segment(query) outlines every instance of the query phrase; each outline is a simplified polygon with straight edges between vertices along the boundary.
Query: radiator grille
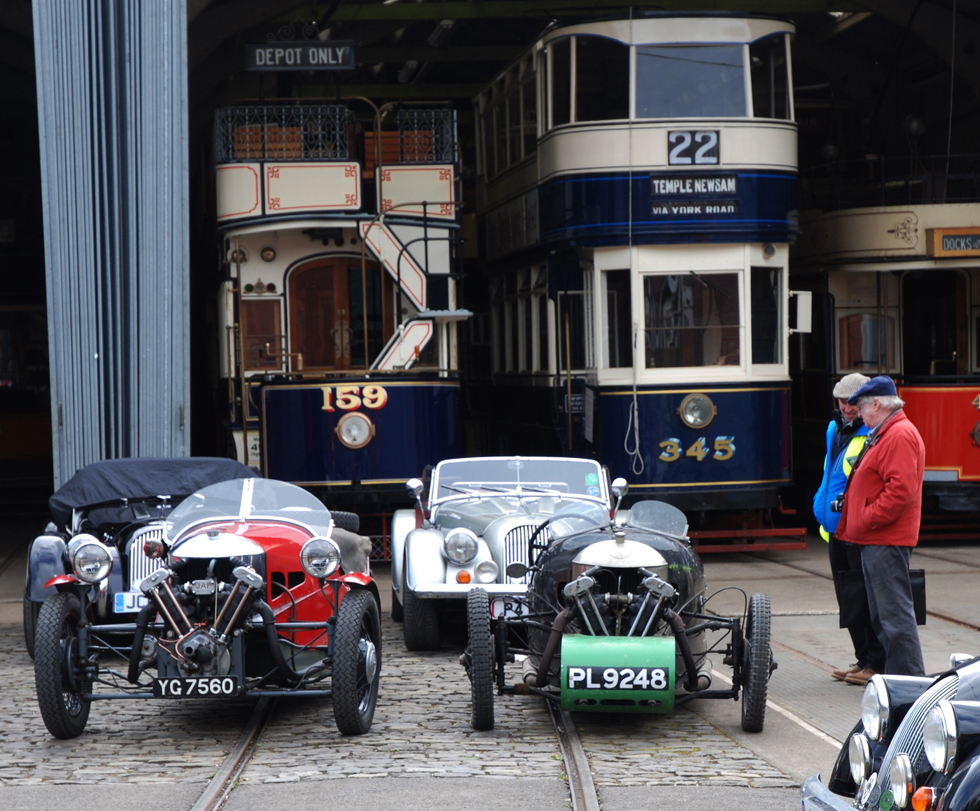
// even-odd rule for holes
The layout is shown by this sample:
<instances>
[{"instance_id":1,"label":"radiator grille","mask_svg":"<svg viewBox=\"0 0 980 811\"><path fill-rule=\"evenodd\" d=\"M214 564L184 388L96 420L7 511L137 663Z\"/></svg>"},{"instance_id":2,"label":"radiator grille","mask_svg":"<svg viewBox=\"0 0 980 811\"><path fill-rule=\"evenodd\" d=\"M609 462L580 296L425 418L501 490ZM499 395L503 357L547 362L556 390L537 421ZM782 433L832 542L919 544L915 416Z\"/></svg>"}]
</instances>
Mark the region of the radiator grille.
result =
<instances>
[{"instance_id":1,"label":"radiator grille","mask_svg":"<svg viewBox=\"0 0 980 811\"><path fill-rule=\"evenodd\" d=\"M528 557L529 547L529 540L540 524L525 524L512 529L504 536L503 551L503 566L504 572L511 563L521 563L530 568L531 562ZM549 528L544 528L535 539L535 543L547 544L552 540L553 536ZM530 582L530 571L521 578L514 578L504 575L504 582L526 584Z\"/></svg>"},{"instance_id":2,"label":"radiator grille","mask_svg":"<svg viewBox=\"0 0 980 811\"><path fill-rule=\"evenodd\" d=\"M129 590L137 590L144 579L159 569L164 568L165 564L162 559L151 559L146 557L143 550L143 545L146 540L163 540L163 525L153 525L137 530L129 544L128 558Z\"/></svg>"}]
</instances>

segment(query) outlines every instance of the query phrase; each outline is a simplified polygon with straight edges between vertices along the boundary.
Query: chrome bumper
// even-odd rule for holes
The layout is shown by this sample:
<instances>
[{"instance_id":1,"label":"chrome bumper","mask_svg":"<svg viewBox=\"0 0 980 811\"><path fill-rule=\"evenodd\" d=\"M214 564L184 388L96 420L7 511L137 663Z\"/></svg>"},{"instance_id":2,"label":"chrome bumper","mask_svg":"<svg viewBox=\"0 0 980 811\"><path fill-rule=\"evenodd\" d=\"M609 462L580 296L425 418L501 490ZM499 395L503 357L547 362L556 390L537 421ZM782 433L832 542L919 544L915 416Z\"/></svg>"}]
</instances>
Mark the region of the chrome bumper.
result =
<instances>
[{"instance_id":1,"label":"chrome bumper","mask_svg":"<svg viewBox=\"0 0 980 811\"><path fill-rule=\"evenodd\" d=\"M524 596L527 592L527 584L474 584L462 585L456 584L422 583L412 590L414 596L421 599L464 599L473 588L481 588L488 592L491 598L501 596Z\"/></svg>"},{"instance_id":2,"label":"chrome bumper","mask_svg":"<svg viewBox=\"0 0 980 811\"><path fill-rule=\"evenodd\" d=\"M853 803L842 797L831 792L820 780L819 775L813 775L804 782L801 788L801 796L803 811L853 811L854 807Z\"/></svg>"}]
</instances>

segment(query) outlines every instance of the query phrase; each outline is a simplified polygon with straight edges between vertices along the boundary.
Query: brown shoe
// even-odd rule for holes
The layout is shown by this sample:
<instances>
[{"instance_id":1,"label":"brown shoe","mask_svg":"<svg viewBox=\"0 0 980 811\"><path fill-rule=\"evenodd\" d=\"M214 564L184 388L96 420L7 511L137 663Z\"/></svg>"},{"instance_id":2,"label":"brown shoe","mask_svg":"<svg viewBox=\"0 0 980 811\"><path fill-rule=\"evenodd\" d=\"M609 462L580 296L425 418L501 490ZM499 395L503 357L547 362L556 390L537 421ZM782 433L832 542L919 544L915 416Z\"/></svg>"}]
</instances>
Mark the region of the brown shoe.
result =
<instances>
[{"instance_id":1,"label":"brown shoe","mask_svg":"<svg viewBox=\"0 0 980 811\"><path fill-rule=\"evenodd\" d=\"M865 668L849 674L844 679L845 683L858 685L862 686L866 685L873 675L876 675L876 671L869 668Z\"/></svg>"},{"instance_id":2,"label":"brown shoe","mask_svg":"<svg viewBox=\"0 0 980 811\"><path fill-rule=\"evenodd\" d=\"M833 670L831 674L833 679L844 681L848 675L861 671L863 668L855 662L845 669L839 669Z\"/></svg>"}]
</instances>

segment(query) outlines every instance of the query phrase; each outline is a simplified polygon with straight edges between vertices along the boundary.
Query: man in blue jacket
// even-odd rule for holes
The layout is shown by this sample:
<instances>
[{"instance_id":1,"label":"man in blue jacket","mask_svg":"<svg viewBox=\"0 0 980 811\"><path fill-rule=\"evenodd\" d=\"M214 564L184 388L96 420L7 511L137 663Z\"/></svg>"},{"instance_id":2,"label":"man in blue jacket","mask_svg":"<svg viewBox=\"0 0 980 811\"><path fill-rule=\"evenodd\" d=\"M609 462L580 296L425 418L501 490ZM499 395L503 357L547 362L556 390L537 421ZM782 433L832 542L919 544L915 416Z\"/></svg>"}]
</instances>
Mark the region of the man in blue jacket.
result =
<instances>
[{"instance_id":1,"label":"man in blue jacket","mask_svg":"<svg viewBox=\"0 0 980 811\"><path fill-rule=\"evenodd\" d=\"M862 571L861 546L844 542L834 537L840 518L839 506L835 511L834 503L843 492L852 467L863 447L869 431L858 415L856 406L849 405L847 401L869 378L861 374L854 373L845 376L834 386L833 395L837 400L838 408L826 431L826 452L822 482L813 499L814 514L820 526L820 536L828 542L831 570L836 582L839 571ZM856 662L847 668L832 671L832 678L854 684L865 684L871 676L884 670L885 652L872 627L868 625L848 627L854 648Z\"/></svg>"}]
</instances>

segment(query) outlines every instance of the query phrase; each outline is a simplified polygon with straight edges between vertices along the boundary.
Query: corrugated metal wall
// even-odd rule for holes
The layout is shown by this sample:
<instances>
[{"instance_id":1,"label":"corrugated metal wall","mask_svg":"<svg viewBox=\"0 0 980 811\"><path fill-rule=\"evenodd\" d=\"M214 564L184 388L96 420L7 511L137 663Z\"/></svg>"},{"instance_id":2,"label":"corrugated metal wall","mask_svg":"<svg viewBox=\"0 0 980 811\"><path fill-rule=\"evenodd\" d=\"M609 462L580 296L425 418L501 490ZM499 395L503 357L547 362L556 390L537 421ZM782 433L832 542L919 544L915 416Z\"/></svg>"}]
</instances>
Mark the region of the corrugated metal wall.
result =
<instances>
[{"instance_id":1,"label":"corrugated metal wall","mask_svg":"<svg viewBox=\"0 0 980 811\"><path fill-rule=\"evenodd\" d=\"M132 456L185 456L189 454L189 256L186 19L186 0L33 0L34 32L41 153L52 400L55 487L67 480L79 467L96 460Z\"/></svg>"}]
</instances>

